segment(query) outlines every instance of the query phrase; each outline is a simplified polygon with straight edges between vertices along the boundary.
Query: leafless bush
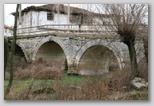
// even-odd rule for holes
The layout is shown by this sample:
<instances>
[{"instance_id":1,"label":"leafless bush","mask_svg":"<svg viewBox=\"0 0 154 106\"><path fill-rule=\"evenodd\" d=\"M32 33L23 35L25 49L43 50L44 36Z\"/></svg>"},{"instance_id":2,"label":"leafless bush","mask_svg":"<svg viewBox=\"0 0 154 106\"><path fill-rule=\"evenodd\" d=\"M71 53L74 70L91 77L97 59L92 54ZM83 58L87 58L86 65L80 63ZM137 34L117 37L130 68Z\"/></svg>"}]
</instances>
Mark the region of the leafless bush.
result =
<instances>
[{"instance_id":1,"label":"leafless bush","mask_svg":"<svg viewBox=\"0 0 154 106\"><path fill-rule=\"evenodd\" d=\"M25 68L23 69L22 67L18 66L17 71L15 73L15 77L13 78L17 79L21 79L19 80L24 79L30 78L39 79L54 79L59 78L63 76L63 70L59 68L61 67L57 67L51 64L51 65L40 59L34 63L30 64Z\"/></svg>"},{"instance_id":2,"label":"leafless bush","mask_svg":"<svg viewBox=\"0 0 154 106\"><path fill-rule=\"evenodd\" d=\"M15 55L13 69L14 67L14 72L15 74L17 70L22 70L27 68L28 67L28 63L26 62L25 58ZM9 76L10 64L8 61L8 64L6 68L5 80L8 80L9 78ZM22 73L20 74L24 76L22 77L26 76L26 74L24 75L24 73Z\"/></svg>"},{"instance_id":3,"label":"leafless bush","mask_svg":"<svg viewBox=\"0 0 154 106\"><path fill-rule=\"evenodd\" d=\"M113 72L112 75L109 74L105 76L104 80L106 80L104 82L108 85L109 89L108 87L109 91L115 92L113 91L122 91L127 90L124 88L128 87L129 90L129 88L131 77L131 71L127 69L124 69L124 70Z\"/></svg>"},{"instance_id":4,"label":"leafless bush","mask_svg":"<svg viewBox=\"0 0 154 106\"><path fill-rule=\"evenodd\" d=\"M95 80L87 80L83 87L84 95L85 93L85 98L83 99L88 100L106 100L109 92L108 87L104 82L100 80L101 81Z\"/></svg>"}]
</instances>

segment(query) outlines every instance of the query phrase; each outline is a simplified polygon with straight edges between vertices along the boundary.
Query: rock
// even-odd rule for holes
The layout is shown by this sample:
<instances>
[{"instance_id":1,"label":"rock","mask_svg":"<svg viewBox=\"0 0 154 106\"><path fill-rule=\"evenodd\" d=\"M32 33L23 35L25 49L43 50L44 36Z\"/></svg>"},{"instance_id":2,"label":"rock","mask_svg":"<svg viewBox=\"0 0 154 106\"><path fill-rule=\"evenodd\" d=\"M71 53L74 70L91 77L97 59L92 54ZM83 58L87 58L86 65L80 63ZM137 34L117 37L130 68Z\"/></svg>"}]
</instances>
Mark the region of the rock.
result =
<instances>
[{"instance_id":1,"label":"rock","mask_svg":"<svg viewBox=\"0 0 154 106\"><path fill-rule=\"evenodd\" d=\"M76 90L83 90L81 87L77 86L70 86L71 89Z\"/></svg>"},{"instance_id":2,"label":"rock","mask_svg":"<svg viewBox=\"0 0 154 106\"><path fill-rule=\"evenodd\" d=\"M146 88L148 88L148 81L147 83L144 79L137 77L136 77L131 81L131 85L137 89Z\"/></svg>"},{"instance_id":3,"label":"rock","mask_svg":"<svg viewBox=\"0 0 154 106\"><path fill-rule=\"evenodd\" d=\"M33 94L37 94L46 93L47 94L57 92L52 88L49 87L45 88L40 88L34 91L33 90Z\"/></svg>"}]
</instances>

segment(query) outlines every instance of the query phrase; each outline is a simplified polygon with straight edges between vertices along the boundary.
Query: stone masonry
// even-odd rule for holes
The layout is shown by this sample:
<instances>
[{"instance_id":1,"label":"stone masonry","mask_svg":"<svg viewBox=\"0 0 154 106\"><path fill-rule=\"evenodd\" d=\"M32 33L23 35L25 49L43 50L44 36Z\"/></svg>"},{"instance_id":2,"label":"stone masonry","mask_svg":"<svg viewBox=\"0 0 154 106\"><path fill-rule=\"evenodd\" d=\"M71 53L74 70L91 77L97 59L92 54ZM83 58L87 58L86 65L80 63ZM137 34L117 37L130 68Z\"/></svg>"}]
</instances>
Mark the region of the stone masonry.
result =
<instances>
[{"instance_id":1,"label":"stone masonry","mask_svg":"<svg viewBox=\"0 0 154 106\"><path fill-rule=\"evenodd\" d=\"M109 58L103 58L109 56L107 53L103 56L98 57L96 54L97 53L101 54L107 51L112 52L113 54L116 58L120 69L122 69L125 65L129 58L128 47L123 43L119 41L121 40L116 40L112 41L112 39L91 38L85 37L75 36L74 38L69 36L58 36L58 34L50 34L43 36L23 37L17 39L17 45L20 46L28 62L32 62L39 58L44 58L42 59L54 62L64 61L66 60L68 67L68 73L73 73L85 75L94 74L102 74L109 71ZM95 66L92 66L93 68L91 71L87 72L86 69L90 70L87 68L81 68L88 65L94 65L93 64L93 62L97 62L99 61L101 62L100 66L96 66L96 68L93 67ZM144 56L143 50L142 49L138 53L138 63ZM138 42L137 44L136 42L136 50L138 46L139 47L143 49L143 48L143 44ZM94 55L94 59L98 60L94 61L92 59ZM93 53L93 55L92 56L89 54ZM89 60L90 61L92 62L90 64ZM90 53L85 53L88 52ZM102 65L105 64L107 65Z\"/></svg>"}]
</instances>

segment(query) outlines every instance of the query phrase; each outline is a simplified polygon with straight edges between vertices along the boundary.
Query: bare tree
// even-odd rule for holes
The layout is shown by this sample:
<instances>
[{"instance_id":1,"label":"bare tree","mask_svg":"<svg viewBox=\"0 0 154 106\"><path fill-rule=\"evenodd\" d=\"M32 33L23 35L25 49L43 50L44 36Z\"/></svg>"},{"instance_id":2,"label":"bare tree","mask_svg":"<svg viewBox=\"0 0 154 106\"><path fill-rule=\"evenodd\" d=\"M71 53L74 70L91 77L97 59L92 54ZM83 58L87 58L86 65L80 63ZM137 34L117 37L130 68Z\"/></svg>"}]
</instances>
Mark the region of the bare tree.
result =
<instances>
[{"instance_id":1,"label":"bare tree","mask_svg":"<svg viewBox=\"0 0 154 106\"><path fill-rule=\"evenodd\" d=\"M107 29L109 30L107 31L116 32L120 37L121 41L127 45L128 47L130 58L131 67L132 73L132 78L139 75L139 73L137 67L137 62L135 46L135 42L136 38L137 38L141 37L138 32L139 32L139 27L143 25L143 22L142 22L145 17L145 16L148 11L148 6L145 4L98 4L100 5L96 5L96 7L99 13L104 13L109 16L111 16L106 20L104 20L104 16L103 18L101 14L99 17L99 20L103 21L102 26L101 25L98 27L102 27L101 30L104 27L106 27L104 31ZM108 25L103 25L106 24ZM113 33L108 33L111 34Z\"/></svg>"},{"instance_id":2,"label":"bare tree","mask_svg":"<svg viewBox=\"0 0 154 106\"><path fill-rule=\"evenodd\" d=\"M6 68L7 66L9 53L8 41L7 37L4 37L4 80L5 78Z\"/></svg>"},{"instance_id":3,"label":"bare tree","mask_svg":"<svg viewBox=\"0 0 154 106\"><path fill-rule=\"evenodd\" d=\"M10 91L12 85L13 79L14 66L13 62L14 64L14 55L15 51L16 39L17 23L18 13L18 11L20 4L17 4L15 17L15 21L13 31L13 40L11 45L11 49L10 62L10 76L9 83L6 90L6 94L8 94Z\"/></svg>"},{"instance_id":4,"label":"bare tree","mask_svg":"<svg viewBox=\"0 0 154 106\"><path fill-rule=\"evenodd\" d=\"M145 54L147 63L148 63L148 39L144 38L146 39L143 39L144 44L144 48L145 52L143 53Z\"/></svg>"}]
</instances>

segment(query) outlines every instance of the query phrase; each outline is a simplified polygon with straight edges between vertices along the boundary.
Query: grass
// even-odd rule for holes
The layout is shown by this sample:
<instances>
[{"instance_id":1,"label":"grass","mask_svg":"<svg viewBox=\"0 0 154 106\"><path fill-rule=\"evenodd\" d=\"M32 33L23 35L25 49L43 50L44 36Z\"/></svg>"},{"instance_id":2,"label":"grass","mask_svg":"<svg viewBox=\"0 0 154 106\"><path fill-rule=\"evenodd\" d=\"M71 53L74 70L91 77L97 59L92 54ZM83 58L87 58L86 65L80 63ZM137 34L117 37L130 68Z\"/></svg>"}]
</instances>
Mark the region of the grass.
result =
<instances>
[{"instance_id":1,"label":"grass","mask_svg":"<svg viewBox=\"0 0 154 106\"><path fill-rule=\"evenodd\" d=\"M93 77L95 76L87 76L73 75L69 75L65 73L61 79L60 81L64 84L68 85L72 85L81 86L85 80L98 81L102 79L101 76ZM24 80L14 80L13 82L13 86L16 86L17 90L18 88L22 89L22 87L26 86L24 85L29 85L33 82L34 82L33 86L38 86L36 85L44 84L49 86L51 83L56 82L56 80L48 79L49 80L35 79L29 79L31 78ZM8 84L8 80L6 80L5 79L4 84L5 89Z\"/></svg>"},{"instance_id":2,"label":"grass","mask_svg":"<svg viewBox=\"0 0 154 106\"><path fill-rule=\"evenodd\" d=\"M12 86L13 84L12 88L12 92L19 92L24 89L32 85L32 90L36 89L37 88L44 87L48 87L52 84L57 82L57 80L50 79L46 80L38 79L28 79L24 80L14 80ZM65 75L61 78L60 82L64 84L65 85L71 86L72 85L81 86L82 82L84 81L84 77L82 76L75 76L64 74ZM6 88L8 84L8 80L5 80L4 83L4 87L6 90Z\"/></svg>"},{"instance_id":3,"label":"grass","mask_svg":"<svg viewBox=\"0 0 154 106\"><path fill-rule=\"evenodd\" d=\"M27 99L24 95L28 94L29 90L27 89L30 89L30 95L34 91L41 88L45 88L49 87L53 88L57 90L57 92L52 95L53 96L46 94L40 94L44 96L38 96L34 97L34 95L31 99L33 100L35 97L35 99L44 100L49 99L49 98L53 100L66 100L70 99L72 100L74 98L79 99L80 96L76 97L77 93L80 95L82 95L82 92L80 91L84 85L86 87L83 89L91 89L90 86L86 85L85 83L92 81L92 82L96 82L100 80L101 80L101 76L93 77L95 76L87 76L73 75L69 75L65 73L61 79L56 80L50 79L46 80L38 79L29 79L31 78L24 80L14 80L13 83L11 90L11 93L9 95L5 95L5 99L8 100L22 100L26 98ZM5 90L8 84L8 80L5 80L4 83Z\"/></svg>"},{"instance_id":4,"label":"grass","mask_svg":"<svg viewBox=\"0 0 154 106\"><path fill-rule=\"evenodd\" d=\"M70 85L75 85L80 86L85 79L85 77L84 76L70 75L64 74L64 75L61 80L62 80L62 83Z\"/></svg>"},{"instance_id":5,"label":"grass","mask_svg":"<svg viewBox=\"0 0 154 106\"><path fill-rule=\"evenodd\" d=\"M148 92L146 91L133 91L130 93L133 100L148 100Z\"/></svg>"},{"instance_id":6,"label":"grass","mask_svg":"<svg viewBox=\"0 0 154 106\"><path fill-rule=\"evenodd\" d=\"M47 85L45 86L50 86L51 83L54 83L58 80L47 79L49 80L35 79L28 79L24 80L14 80L13 83L13 89L15 86L16 90L21 89L25 88L24 87L33 83L33 88L38 86L42 84ZM61 83L68 85L72 85L81 86L81 85L84 81L86 78L83 76L72 75L68 75L65 73L61 79L61 81L60 79ZM4 83L4 87L6 88L8 84L8 80L5 80Z\"/></svg>"},{"instance_id":7,"label":"grass","mask_svg":"<svg viewBox=\"0 0 154 106\"><path fill-rule=\"evenodd\" d=\"M99 76L83 76L69 75L65 73L61 79L55 79L57 80L50 79L46 80L36 79L16 80L13 81L13 83L10 94L9 95L5 95L4 98L6 100L107 100L148 100L148 91L146 90L142 91L138 90L136 90L125 92L119 90L115 91L114 90L110 91L109 88L109 86L104 84L103 82L106 78L107 77ZM38 89L43 88L48 88L48 87L52 88L56 91L53 93L40 93L33 95L33 92ZM8 83L8 80L5 80L4 83L5 90ZM111 77L111 74L108 76Z\"/></svg>"},{"instance_id":8,"label":"grass","mask_svg":"<svg viewBox=\"0 0 154 106\"><path fill-rule=\"evenodd\" d=\"M14 74L14 80L11 89L10 93L8 95L4 95L4 99L7 100L148 100L148 89L140 90L136 90L129 88L130 83L129 79L130 75L130 70L128 69L122 71L118 71L116 70L112 72L103 75L97 76L88 76L74 75L70 75L61 71L61 70L56 67L49 66L49 65L41 61L39 61L35 64L26 65L23 69L22 65L16 64L20 66L16 68L16 72ZM8 84L8 80L4 80L4 93ZM8 72L6 75L9 76ZM19 62L22 63L24 62Z\"/></svg>"}]
</instances>

